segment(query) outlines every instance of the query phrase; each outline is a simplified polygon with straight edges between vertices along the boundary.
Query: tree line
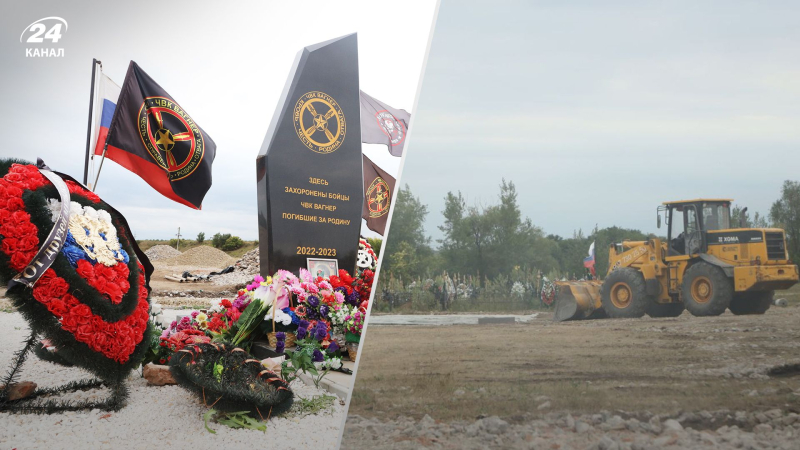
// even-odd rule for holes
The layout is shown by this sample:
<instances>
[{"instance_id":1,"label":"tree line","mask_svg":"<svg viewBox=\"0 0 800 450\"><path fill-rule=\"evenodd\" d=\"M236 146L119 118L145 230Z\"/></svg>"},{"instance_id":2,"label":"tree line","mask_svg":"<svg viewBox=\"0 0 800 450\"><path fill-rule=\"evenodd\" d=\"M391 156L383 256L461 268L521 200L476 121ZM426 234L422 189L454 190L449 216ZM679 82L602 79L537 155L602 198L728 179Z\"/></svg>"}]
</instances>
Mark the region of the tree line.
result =
<instances>
[{"instance_id":1,"label":"tree line","mask_svg":"<svg viewBox=\"0 0 800 450\"><path fill-rule=\"evenodd\" d=\"M602 277L607 271L609 245L624 240L645 240L652 236L639 230L617 227L596 228L587 234L579 229L570 237L548 234L521 213L517 199L518 195L513 182L503 180L499 187L498 202L485 206L467 204L461 192L447 192L443 214L444 222L439 228L444 236L437 240L438 248L434 248L432 240L425 232L424 223L429 213L428 207L415 196L407 184L398 192L390 230L391 238L385 242L386 254L383 260L382 279L393 278L403 280L426 278L444 272L477 275L482 284L499 276L534 269L548 275L580 278L584 275L583 258L587 255L590 244L595 241L596 273ZM800 261L800 182L786 181L782 187L780 198L773 203L768 216L747 212L743 214L740 206L734 205L732 209L732 227L781 228L785 230L790 259Z\"/></svg>"}]
</instances>

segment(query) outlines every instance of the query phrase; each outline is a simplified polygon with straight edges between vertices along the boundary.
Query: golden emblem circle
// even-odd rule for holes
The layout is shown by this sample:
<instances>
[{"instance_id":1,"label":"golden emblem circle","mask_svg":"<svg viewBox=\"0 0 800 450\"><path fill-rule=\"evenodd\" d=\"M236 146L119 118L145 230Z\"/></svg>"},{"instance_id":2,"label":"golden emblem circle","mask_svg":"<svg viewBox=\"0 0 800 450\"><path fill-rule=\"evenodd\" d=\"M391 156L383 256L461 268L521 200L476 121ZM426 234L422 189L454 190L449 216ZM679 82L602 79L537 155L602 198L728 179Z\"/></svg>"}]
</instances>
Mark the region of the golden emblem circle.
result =
<instances>
[{"instance_id":1,"label":"golden emblem circle","mask_svg":"<svg viewBox=\"0 0 800 450\"><path fill-rule=\"evenodd\" d=\"M321 91L311 91L301 96L294 108L294 124L297 135L303 144L311 150L318 153L327 154L331 153L338 149L344 140L346 131L346 125L344 113L335 99Z\"/></svg>"},{"instance_id":2,"label":"golden emblem circle","mask_svg":"<svg viewBox=\"0 0 800 450\"><path fill-rule=\"evenodd\" d=\"M369 211L369 216L372 218L378 218L388 213L389 209L389 204L391 200L391 193L387 182L380 177L376 177L367 190L367 203Z\"/></svg>"},{"instance_id":3,"label":"golden emblem circle","mask_svg":"<svg viewBox=\"0 0 800 450\"><path fill-rule=\"evenodd\" d=\"M176 103L171 99L158 96L145 98L139 110L137 120L137 129L148 154L157 165L168 172L169 180L176 181L188 177L198 168L204 156L204 140L201 130L188 114Z\"/></svg>"}]
</instances>

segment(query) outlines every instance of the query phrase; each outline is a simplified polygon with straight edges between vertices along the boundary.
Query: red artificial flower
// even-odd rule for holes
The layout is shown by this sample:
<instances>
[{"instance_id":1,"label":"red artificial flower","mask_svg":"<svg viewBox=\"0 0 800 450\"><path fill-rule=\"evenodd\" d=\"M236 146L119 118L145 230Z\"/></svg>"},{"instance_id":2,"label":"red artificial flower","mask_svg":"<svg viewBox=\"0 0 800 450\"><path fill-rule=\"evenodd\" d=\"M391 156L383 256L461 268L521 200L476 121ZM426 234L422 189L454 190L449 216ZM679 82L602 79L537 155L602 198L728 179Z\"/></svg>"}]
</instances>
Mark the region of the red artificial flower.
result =
<instances>
[{"instance_id":1,"label":"red artificial flower","mask_svg":"<svg viewBox=\"0 0 800 450\"><path fill-rule=\"evenodd\" d=\"M339 277L345 285L352 285L354 278L345 270L340 268L339 273Z\"/></svg>"},{"instance_id":2,"label":"red artificial flower","mask_svg":"<svg viewBox=\"0 0 800 450\"><path fill-rule=\"evenodd\" d=\"M236 308L232 308L228 310L228 314L230 319L230 323L233 323L238 321L240 316L241 316L241 312Z\"/></svg>"},{"instance_id":3,"label":"red artificial flower","mask_svg":"<svg viewBox=\"0 0 800 450\"><path fill-rule=\"evenodd\" d=\"M224 308L228 309L232 307L232 304L230 300L226 299L222 299L220 303Z\"/></svg>"},{"instance_id":4,"label":"red artificial flower","mask_svg":"<svg viewBox=\"0 0 800 450\"><path fill-rule=\"evenodd\" d=\"M331 276L329 280L331 285L334 289L341 287L346 286L344 282L342 281L340 277L335 276Z\"/></svg>"},{"instance_id":5,"label":"red artificial flower","mask_svg":"<svg viewBox=\"0 0 800 450\"><path fill-rule=\"evenodd\" d=\"M115 266L109 267L99 263L93 265L89 261L83 260L78 260L77 265L76 272L103 296L108 299L114 304L120 304L124 295L129 290L130 286L127 280L129 274L129 270L125 264L116 264Z\"/></svg>"}]
</instances>

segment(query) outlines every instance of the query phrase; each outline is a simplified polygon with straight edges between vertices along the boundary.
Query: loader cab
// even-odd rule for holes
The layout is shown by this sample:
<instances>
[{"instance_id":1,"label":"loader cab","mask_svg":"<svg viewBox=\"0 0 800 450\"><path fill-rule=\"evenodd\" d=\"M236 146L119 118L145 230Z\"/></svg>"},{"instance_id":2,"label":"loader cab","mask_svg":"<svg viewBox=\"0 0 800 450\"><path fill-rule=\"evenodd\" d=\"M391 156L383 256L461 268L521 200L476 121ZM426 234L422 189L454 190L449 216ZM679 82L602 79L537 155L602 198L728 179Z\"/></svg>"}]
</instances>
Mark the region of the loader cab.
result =
<instances>
[{"instance_id":1,"label":"loader cab","mask_svg":"<svg viewBox=\"0 0 800 450\"><path fill-rule=\"evenodd\" d=\"M730 229L730 206L732 199L698 199L685 201L666 202L658 208L660 226L660 214L663 210L667 227L668 256L688 256L707 252L707 240L706 235L707 231Z\"/></svg>"}]
</instances>

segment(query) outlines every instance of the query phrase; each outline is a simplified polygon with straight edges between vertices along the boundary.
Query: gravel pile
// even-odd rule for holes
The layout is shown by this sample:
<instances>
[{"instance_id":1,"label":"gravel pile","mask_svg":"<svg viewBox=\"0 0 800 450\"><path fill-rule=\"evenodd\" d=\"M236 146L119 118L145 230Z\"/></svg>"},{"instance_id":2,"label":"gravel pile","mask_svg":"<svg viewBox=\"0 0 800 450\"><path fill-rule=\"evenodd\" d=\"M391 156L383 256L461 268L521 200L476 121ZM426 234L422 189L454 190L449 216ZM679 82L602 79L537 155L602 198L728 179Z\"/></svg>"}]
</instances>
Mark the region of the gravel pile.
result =
<instances>
[{"instance_id":1,"label":"gravel pile","mask_svg":"<svg viewBox=\"0 0 800 450\"><path fill-rule=\"evenodd\" d=\"M260 268L259 249L255 248L245 254L234 264L235 270L231 273L212 277L212 283L215 285L226 286L230 285L235 286L247 284L253 281L253 277L259 273Z\"/></svg>"},{"instance_id":2,"label":"gravel pile","mask_svg":"<svg viewBox=\"0 0 800 450\"><path fill-rule=\"evenodd\" d=\"M495 416L483 418L473 421L438 422L427 415L418 421L408 417L401 417L393 421L366 418L356 415L348 416L341 448L365 449L382 448L402 449L433 448L462 449L503 448L619 450L711 448L724 449L744 448L751 449L796 449L800 432L800 415L774 409L762 412L726 411L686 413L676 417L648 416L630 417L622 412L618 414L605 411L597 414L574 417L568 414L549 413L543 419L517 418L507 421Z\"/></svg>"},{"instance_id":3,"label":"gravel pile","mask_svg":"<svg viewBox=\"0 0 800 450\"><path fill-rule=\"evenodd\" d=\"M260 252L258 247L243 255L242 258L235 263L235 272L243 272L249 274L255 274L259 272L260 266Z\"/></svg>"},{"instance_id":4,"label":"gravel pile","mask_svg":"<svg viewBox=\"0 0 800 450\"><path fill-rule=\"evenodd\" d=\"M177 256L163 260L162 263L168 266L186 266L216 268L223 269L234 264L236 260L222 251L210 246L202 245L190 249Z\"/></svg>"},{"instance_id":5,"label":"gravel pile","mask_svg":"<svg viewBox=\"0 0 800 450\"><path fill-rule=\"evenodd\" d=\"M335 449L345 411L338 399L330 410L313 415L302 416L294 410L285 416L271 419L265 432L242 429L236 430L214 423L208 424L217 434L210 434L203 426L203 414L208 410L195 396L176 386L150 387L138 372L133 372L127 381L130 391L127 406L118 412L110 413L98 410L60 413L49 415L33 415L0 413L0 441L4 448L49 448L54 449L99 448L153 449L158 448L212 448L229 449L284 448ZM34 381L41 387L58 385L90 376L88 372L75 368L66 368L42 361L31 355L23 367L20 380ZM4 330L0 347L0 372L4 373L28 333L28 327L19 314L0 313L0 329ZM309 398L320 395L325 392L296 381L291 384L296 397ZM61 398L80 399L104 399L107 395L106 389L67 394Z\"/></svg>"},{"instance_id":6,"label":"gravel pile","mask_svg":"<svg viewBox=\"0 0 800 450\"><path fill-rule=\"evenodd\" d=\"M151 261L155 261L167 259L175 257L181 255L181 252L170 246L166 245L155 245L144 252Z\"/></svg>"}]
</instances>

